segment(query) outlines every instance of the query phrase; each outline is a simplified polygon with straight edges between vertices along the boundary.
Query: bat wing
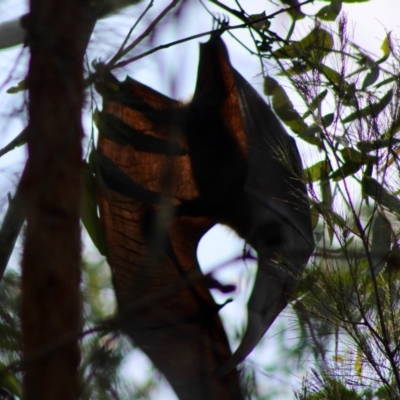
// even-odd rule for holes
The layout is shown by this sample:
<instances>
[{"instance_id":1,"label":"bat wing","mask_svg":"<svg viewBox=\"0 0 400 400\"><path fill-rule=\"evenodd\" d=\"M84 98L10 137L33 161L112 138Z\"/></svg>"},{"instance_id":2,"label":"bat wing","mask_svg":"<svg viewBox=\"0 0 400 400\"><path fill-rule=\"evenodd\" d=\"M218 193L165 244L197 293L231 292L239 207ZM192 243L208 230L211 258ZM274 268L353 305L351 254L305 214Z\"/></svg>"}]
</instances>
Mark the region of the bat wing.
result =
<instances>
[{"instance_id":1,"label":"bat wing","mask_svg":"<svg viewBox=\"0 0 400 400\"><path fill-rule=\"evenodd\" d=\"M254 247L258 254L258 269L253 290L248 303L248 325L241 343L229 362L220 368L216 373L223 374L231 370L250 353L285 306L314 247L310 212L305 184L302 178L301 162L295 142L287 133L271 109L249 83L232 67L225 45L219 37L215 36L209 42L202 44L196 93L193 102L193 108L209 107L210 111L200 113L203 118L211 114L218 129L208 132L210 138L202 139L205 147L213 140L226 148L218 150L222 166L214 165L214 172L210 177L215 177L215 182L210 178L202 192L219 193L214 187L220 186L220 210L214 213L220 217L219 222L224 222L231 226ZM194 175L196 170L194 162Z\"/></svg>"},{"instance_id":2,"label":"bat wing","mask_svg":"<svg viewBox=\"0 0 400 400\"><path fill-rule=\"evenodd\" d=\"M301 160L294 139L288 135L275 115L266 103L252 87L239 73L235 72L235 78L248 141L249 157L249 167L244 192L252 213L254 224L250 230L248 240L258 252L258 269L253 290L248 303L248 325L241 343L229 362L221 371L228 371L233 368L251 352L280 313L286 306L289 298L294 290L314 247L310 211L306 189L302 176Z\"/></svg>"},{"instance_id":3,"label":"bat wing","mask_svg":"<svg viewBox=\"0 0 400 400\"><path fill-rule=\"evenodd\" d=\"M111 267L121 320L121 327L148 356L159 370L165 375L180 399L242 399L236 370L226 377L218 377L212 374L217 367L228 360L231 354L226 335L218 315L218 308L211 296L197 261L196 251L199 240L215 222L209 217L175 216L175 208L186 201L198 198L198 188L194 179L185 138L181 131L182 108L180 104L131 79L121 83L111 76L97 84L97 90L102 94L104 101L103 110L100 116L97 163L99 179L98 199L101 219L108 245L108 261Z\"/></svg>"}]
</instances>

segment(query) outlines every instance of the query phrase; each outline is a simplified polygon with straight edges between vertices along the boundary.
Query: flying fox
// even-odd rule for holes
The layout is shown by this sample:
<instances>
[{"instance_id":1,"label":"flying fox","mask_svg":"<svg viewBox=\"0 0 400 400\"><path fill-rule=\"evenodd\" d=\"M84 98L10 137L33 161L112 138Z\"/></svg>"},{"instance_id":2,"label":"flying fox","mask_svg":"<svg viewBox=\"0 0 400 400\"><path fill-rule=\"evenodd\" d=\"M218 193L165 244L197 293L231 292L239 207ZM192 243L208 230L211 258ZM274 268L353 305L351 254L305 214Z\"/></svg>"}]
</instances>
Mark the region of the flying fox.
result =
<instances>
[{"instance_id":1,"label":"flying fox","mask_svg":"<svg viewBox=\"0 0 400 400\"><path fill-rule=\"evenodd\" d=\"M103 108L97 117L99 136L94 157L98 182L98 206L108 248L108 258L117 299L122 329L165 376L180 399L202 400L207 399L243 399L238 366L254 348L286 305L314 248L310 211L300 157L294 140L286 131L274 113L258 93L231 65L226 47L219 35L213 35L207 43L201 44L196 88L192 100L187 104L172 99L128 77L122 83L108 73L97 80L96 88L103 98ZM217 223L229 226L257 252L258 265L254 286L247 305L248 316L247 327L239 346L232 354L226 334L218 313L220 307L210 294L210 279L202 273L196 255L197 247L202 236Z\"/></svg>"}]
</instances>

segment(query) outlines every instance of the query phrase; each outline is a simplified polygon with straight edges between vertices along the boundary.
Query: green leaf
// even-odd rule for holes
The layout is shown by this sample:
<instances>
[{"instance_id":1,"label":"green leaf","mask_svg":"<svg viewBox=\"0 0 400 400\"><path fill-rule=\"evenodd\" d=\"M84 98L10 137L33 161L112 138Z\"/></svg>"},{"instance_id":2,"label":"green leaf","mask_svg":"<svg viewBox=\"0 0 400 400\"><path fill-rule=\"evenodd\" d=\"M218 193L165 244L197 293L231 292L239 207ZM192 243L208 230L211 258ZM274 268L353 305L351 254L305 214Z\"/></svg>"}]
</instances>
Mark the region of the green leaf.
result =
<instances>
[{"instance_id":1,"label":"green leaf","mask_svg":"<svg viewBox=\"0 0 400 400\"><path fill-rule=\"evenodd\" d=\"M312 144L317 144L321 143L319 138L323 132L323 128L324 129L331 125L334 119L334 115L333 113L323 116L319 125L315 123L307 127L306 129L299 133L299 136L303 139L307 141L309 141L309 139L314 138L318 140L318 142L312 142Z\"/></svg>"},{"instance_id":2,"label":"green leaf","mask_svg":"<svg viewBox=\"0 0 400 400\"><path fill-rule=\"evenodd\" d=\"M358 151L351 147L347 147L345 148L340 150L340 153L345 161L362 162L364 157L362 153Z\"/></svg>"},{"instance_id":3,"label":"green leaf","mask_svg":"<svg viewBox=\"0 0 400 400\"><path fill-rule=\"evenodd\" d=\"M340 152L345 162L350 161L354 163L366 164L370 164L371 165L375 164L379 161L379 157L374 156L365 154L365 152L360 152L355 149L350 147L346 147L346 148L340 150Z\"/></svg>"},{"instance_id":4,"label":"green leaf","mask_svg":"<svg viewBox=\"0 0 400 400\"><path fill-rule=\"evenodd\" d=\"M350 84L348 82L342 81L335 88L335 90L343 105L348 106L356 106L356 100L355 98L357 90L355 85L354 83Z\"/></svg>"},{"instance_id":5,"label":"green leaf","mask_svg":"<svg viewBox=\"0 0 400 400\"><path fill-rule=\"evenodd\" d=\"M399 75L397 74L395 75L393 75L388 78L381 81L374 86L375 89L377 89L381 87L386 86L391 83L397 83L399 80Z\"/></svg>"},{"instance_id":6,"label":"green leaf","mask_svg":"<svg viewBox=\"0 0 400 400\"><path fill-rule=\"evenodd\" d=\"M369 85L370 86L376 82L378 78L380 73L380 69L379 66L375 65L372 67L371 67L369 72L366 76L364 80L362 85L362 89L366 89Z\"/></svg>"},{"instance_id":7,"label":"green leaf","mask_svg":"<svg viewBox=\"0 0 400 400\"><path fill-rule=\"evenodd\" d=\"M319 147L317 148L321 148L322 143L320 138L316 137L306 137L308 136L303 137L299 135L304 141L310 144Z\"/></svg>"},{"instance_id":8,"label":"green leaf","mask_svg":"<svg viewBox=\"0 0 400 400\"><path fill-rule=\"evenodd\" d=\"M384 139L385 139L393 140L393 135L399 131L400 131L400 109L397 109L397 114L395 119L392 124L384 134L382 135Z\"/></svg>"},{"instance_id":9,"label":"green leaf","mask_svg":"<svg viewBox=\"0 0 400 400\"><path fill-rule=\"evenodd\" d=\"M376 396L373 398L376 398L380 400L392 400L391 390L390 392L386 384L384 385L383 385L376 390L374 394Z\"/></svg>"},{"instance_id":10,"label":"green leaf","mask_svg":"<svg viewBox=\"0 0 400 400\"><path fill-rule=\"evenodd\" d=\"M317 12L316 17L322 20L329 21L334 21L340 13L342 5L342 1L340 0L332 0L330 5L325 6L322 8Z\"/></svg>"},{"instance_id":11,"label":"green leaf","mask_svg":"<svg viewBox=\"0 0 400 400\"><path fill-rule=\"evenodd\" d=\"M387 59L390 55L392 46L391 43L391 33L389 32L386 36L381 46L381 49L383 53L383 57L377 62L380 63L381 63L387 60Z\"/></svg>"},{"instance_id":12,"label":"green leaf","mask_svg":"<svg viewBox=\"0 0 400 400\"><path fill-rule=\"evenodd\" d=\"M297 133L301 132L307 128L307 126L298 112L294 108L292 103L284 90L274 78L267 76L264 81L264 90L265 94L272 97L272 105L275 112L278 116L293 132Z\"/></svg>"},{"instance_id":13,"label":"green leaf","mask_svg":"<svg viewBox=\"0 0 400 400\"><path fill-rule=\"evenodd\" d=\"M393 91L394 90L390 89L381 100L376 103L373 103L362 109L354 112L342 120L343 123L347 123L357 119L366 118L364 117L370 116L374 118L387 107L391 100L393 96Z\"/></svg>"},{"instance_id":14,"label":"green leaf","mask_svg":"<svg viewBox=\"0 0 400 400\"><path fill-rule=\"evenodd\" d=\"M333 198L331 189L330 184L329 176L330 170L330 166L328 161L326 160L324 163L324 167L320 169L321 173L320 177L321 183L321 194L324 205L326 206L329 211L332 211L332 200Z\"/></svg>"},{"instance_id":15,"label":"green leaf","mask_svg":"<svg viewBox=\"0 0 400 400\"><path fill-rule=\"evenodd\" d=\"M373 117L375 117L386 108L389 104L393 96L393 91L391 88L380 101L369 106L370 112Z\"/></svg>"},{"instance_id":16,"label":"green leaf","mask_svg":"<svg viewBox=\"0 0 400 400\"><path fill-rule=\"evenodd\" d=\"M389 254L391 250L392 236L392 231L390 223L387 219L380 211L375 213L372 228L372 239L370 248L372 265L376 274L380 273L384 268L386 263L386 259Z\"/></svg>"},{"instance_id":17,"label":"green leaf","mask_svg":"<svg viewBox=\"0 0 400 400\"><path fill-rule=\"evenodd\" d=\"M329 225L336 225L340 227L341 228L343 228L347 226L346 221L338 214L332 210L326 210L325 208L324 216L329 223Z\"/></svg>"},{"instance_id":18,"label":"green leaf","mask_svg":"<svg viewBox=\"0 0 400 400\"><path fill-rule=\"evenodd\" d=\"M357 148L364 152L364 153L377 150L383 148L389 148L394 145L400 143L400 139L390 138L386 139L382 138L374 140L358 142L357 144ZM398 128L394 126L392 132L395 133L400 129L400 124L399 124ZM393 130L396 128L398 130ZM400 118L399 117L399 122L400 122Z\"/></svg>"},{"instance_id":19,"label":"green leaf","mask_svg":"<svg viewBox=\"0 0 400 400\"><path fill-rule=\"evenodd\" d=\"M266 15L265 10L263 13L257 14L249 15L248 20L250 22L252 27L256 28L257 30L264 31L268 30L271 24L270 20L266 18ZM258 22L253 22L253 21L257 21Z\"/></svg>"},{"instance_id":20,"label":"green leaf","mask_svg":"<svg viewBox=\"0 0 400 400\"><path fill-rule=\"evenodd\" d=\"M336 85L340 85L341 84L343 80L341 74L329 67L325 65L322 65L321 68L321 72L327 77L330 82L336 84Z\"/></svg>"},{"instance_id":21,"label":"green leaf","mask_svg":"<svg viewBox=\"0 0 400 400\"><path fill-rule=\"evenodd\" d=\"M14 374L8 371L5 365L0 360L0 386L16 396L21 397L20 388L20 384L18 380Z\"/></svg>"},{"instance_id":22,"label":"green leaf","mask_svg":"<svg viewBox=\"0 0 400 400\"><path fill-rule=\"evenodd\" d=\"M358 346L357 345L357 350L356 359L354 365L355 372L358 377L361 378L362 376L363 365L362 352L361 348Z\"/></svg>"},{"instance_id":23,"label":"green leaf","mask_svg":"<svg viewBox=\"0 0 400 400\"><path fill-rule=\"evenodd\" d=\"M298 135L303 139L314 137L316 137L317 133L319 136L321 132L321 127L318 125L314 123L309 126Z\"/></svg>"},{"instance_id":24,"label":"green leaf","mask_svg":"<svg viewBox=\"0 0 400 400\"><path fill-rule=\"evenodd\" d=\"M323 91L314 98L308 106L308 111L302 115L303 119L304 119L310 115L316 108L320 109L322 101L324 100L328 92L328 90L326 89Z\"/></svg>"},{"instance_id":25,"label":"green leaf","mask_svg":"<svg viewBox=\"0 0 400 400\"><path fill-rule=\"evenodd\" d=\"M89 165L84 161L84 169L83 173L84 179L83 198L81 210L81 219L92 241L102 255L107 256L107 245L103 230L101 226L99 218L97 214L97 199L96 201L97 185L93 173Z\"/></svg>"},{"instance_id":26,"label":"green leaf","mask_svg":"<svg viewBox=\"0 0 400 400\"><path fill-rule=\"evenodd\" d=\"M331 34L325 30L319 27L316 27L305 37L299 41L296 41L285 45L281 48L273 52L272 56L279 59L294 59L298 58L305 61L309 66L313 66L319 65L324 57L329 54L333 47L333 39Z\"/></svg>"},{"instance_id":27,"label":"green leaf","mask_svg":"<svg viewBox=\"0 0 400 400\"><path fill-rule=\"evenodd\" d=\"M21 80L17 85L17 86L10 87L6 92L10 94L15 94L26 90L27 89L26 85L26 81L25 80Z\"/></svg>"},{"instance_id":28,"label":"green leaf","mask_svg":"<svg viewBox=\"0 0 400 400\"><path fill-rule=\"evenodd\" d=\"M324 115L321 122L323 127L326 128L330 126L333 123L335 114L334 113L330 113L325 115Z\"/></svg>"},{"instance_id":29,"label":"green leaf","mask_svg":"<svg viewBox=\"0 0 400 400\"><path fill-rule=\"evenodd\" d=\"M312 70L311 64L307 64L307 63L297 59L293 59L292 62L292 67L287 69L283 69L285 70L277 75L281 76L290 77L300 75Z\"/></svg>"},{"instance_id":30,"label":"green leaf","mask_svg":"<svg viewBox=\"0 0 400 400\"><path fill-rule=\"evenodd\" d=\"M331 174L330 178L334 181L339 181L350 175L354 175L355 173L359 171L363 164L361 163L350 160L345 162L342 166Z\"/></svg>"},{"instance_id":31,"label":"green leaf","mask_svg":"<svg viewBox=\"0 0 400 400\"><path fill-rule=\"evenodd\" d=\"M317 208L313 206L312 208L311 206L311 215L312 229L315 229L318 224L319 218L320 213L319 212Z\"/></svg>"},{"instance_id":32,"label":"green leaf","mask_svg":"<svg viewBox=\"0 0 400 400\"><path fill-rule=\"evenodd\" d=\"M397 197L388 192L378 181L371 177L364 176L362 182L362 188L364 196L368 196L372 198L379 204L387 208L391 211L395 213L400 217L400 202Z\"/></svg>"},{"instance_id":33,"label":"green leaf","mask_svg":"<svg viewBox=\"0 0 400 400\"><path fill-rule=\"evenodd\" d=\"M325 163L326 165L326 161L320 161L315 164L311 166L304 170L304 175L306 178L308 183L309 182L314 182L320 180L323 173L322 169L326 168Z\"/></svg>"},{"instance_id":34,"label":"green leaf","mask_svg":"<svg viewBox=\"0 0 400 400\"><path fill-rule=\"evenodd\" d=\"M286 4L290 7L295 7L288 11L289 15L295 20L299 20L304 18L305 16L300 7L299 2L298 0L281 0L281 3Z\"/></svg>"},{"instance_id":35,"label":"green leaf","mask_svg":"<svg viewBox=\"0 0 400 400\"><path fill-rule=\"evenodd\" d=\"M18 351L21 349L20 342L21 338L20 337L20 333L15 327L10 324L0 323L0 348L6 350L14 351Z\"/></svg>"},{"instance_id":36,"label":"green leaf","mask_svg":"<svg viewBox=\"0 0 400 400\"><path fill-rule=\"evenodd\" d=\"M264 79L264 91L265 95L269 96L273 96L276 89L280 86L278 82L273 78L269 76L266 76Z\"/></svg>"}]
</instances>

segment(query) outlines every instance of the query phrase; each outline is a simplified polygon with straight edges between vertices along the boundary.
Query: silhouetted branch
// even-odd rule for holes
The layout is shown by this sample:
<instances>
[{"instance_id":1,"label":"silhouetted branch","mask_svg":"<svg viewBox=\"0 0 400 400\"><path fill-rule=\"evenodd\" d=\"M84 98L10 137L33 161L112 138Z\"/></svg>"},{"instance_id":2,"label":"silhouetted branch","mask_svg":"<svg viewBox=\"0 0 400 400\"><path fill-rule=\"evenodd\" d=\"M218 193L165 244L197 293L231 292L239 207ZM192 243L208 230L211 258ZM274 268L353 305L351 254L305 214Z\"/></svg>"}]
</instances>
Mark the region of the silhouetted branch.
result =
<instances>
[{"instance_id":1,"label":"silhouetted branch","mask_svg":"<svg viewBox=\"0 0 400 400\"><path fill-rule=\"evenodd\" d=\"M22 176L20 182L17 187L14 196L9 198L9 205L0 229L0 280L2 279L15 245L17 239L25 219L25 214L23 198L21 186Z\"/></svg>"}]
</instances>

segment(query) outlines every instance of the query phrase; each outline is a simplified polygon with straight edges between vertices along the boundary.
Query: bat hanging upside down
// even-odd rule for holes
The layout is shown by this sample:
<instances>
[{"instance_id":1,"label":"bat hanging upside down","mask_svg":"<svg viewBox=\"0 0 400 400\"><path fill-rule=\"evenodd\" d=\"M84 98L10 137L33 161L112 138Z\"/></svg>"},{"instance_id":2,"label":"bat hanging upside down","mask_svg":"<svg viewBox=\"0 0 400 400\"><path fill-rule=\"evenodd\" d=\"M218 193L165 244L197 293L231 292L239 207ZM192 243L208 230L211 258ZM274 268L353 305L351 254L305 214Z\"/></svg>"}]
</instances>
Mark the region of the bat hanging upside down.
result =
<instances>
[{"instance_id":1,"label":"bat hanging upside down","mask_svg":"<svg viewBox=\"0 0 400 400\"><path fill-rule=\"evenodd\" d=\"M285 306L314 248L309 207L300 158L294 140L287 134L275 115L260 96L231 65L225 45L219 36L214 36L206 43L201 45L197 84L193 99L188 105L177 102L129 78L122 83L107 73L95 85L104 100L103 111L98 114L99 141L94 157L99 185L98 199L101 219L108 246L108 255L121 318L121 327L147 355L168 380L180 399L242 399L237 366L254 348ZM226 335L218 314L219 307L210 295L207 279L201 273L195 252L201 238L217 222L231 227L257 251L258 269L253 290L248 303L248 323L242 342L232 356Z\"/></svg>"}]
</instances>

